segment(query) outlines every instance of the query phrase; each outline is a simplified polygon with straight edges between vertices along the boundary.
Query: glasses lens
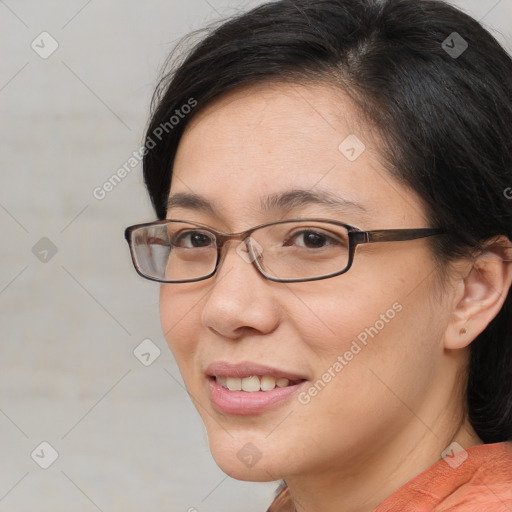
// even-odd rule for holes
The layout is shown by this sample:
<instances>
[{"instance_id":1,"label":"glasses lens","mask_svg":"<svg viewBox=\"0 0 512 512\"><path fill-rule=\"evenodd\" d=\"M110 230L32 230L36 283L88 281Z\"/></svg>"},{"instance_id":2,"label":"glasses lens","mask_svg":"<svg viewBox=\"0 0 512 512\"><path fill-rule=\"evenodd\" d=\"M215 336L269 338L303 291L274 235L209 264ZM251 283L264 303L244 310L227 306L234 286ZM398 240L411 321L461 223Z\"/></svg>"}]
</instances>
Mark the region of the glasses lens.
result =
<instances>
[{"instance_id":1,"label":"glasses lens","mask_svg":"<svg viewBox=\"0 0 512 512\"><path fill-rule=\"evenodd\" d=\"M340 272L348 266L349 258L349 238L348 231L345 227L330 223L313 221L293 221L260 228L253 232L251 236L260 256L257 261L263 270L272 277L283 279L306 279L320 277Z\"/></svg>"},{"instance_id":2,"label":"glasses lens","mask_svg":"<svg viewBox=\"0 0 512 512\"><path fill-rule=\"evenodd\" d=\"M254 231L248 239L256 264L269 277L286 280L303 279L307 280L339 273L346 269L349 263L349 231L344 227L333 223L318 221L288 221L260 228ZM217 261L217 240L212 232L185 222L172 221L165 223L139 227L131 232L131 243L135 265L141 274L147 277L167 282L182 282L198 280L214 274Z\"/></svg>"},{"instance_id":3,"label":"glasses lens","mask_svg":"<svg viewBox=\"0 0 512 512\"><path fill-rule=\"evenodd\" d=\"M175 282L199 279L212 273L215 268L217 256L216 239L212 233L187 223L175 222L165 223L137 228L132 233L132 247L136 266L143 275L165 281Z\"/></svg>"}]
</instances>

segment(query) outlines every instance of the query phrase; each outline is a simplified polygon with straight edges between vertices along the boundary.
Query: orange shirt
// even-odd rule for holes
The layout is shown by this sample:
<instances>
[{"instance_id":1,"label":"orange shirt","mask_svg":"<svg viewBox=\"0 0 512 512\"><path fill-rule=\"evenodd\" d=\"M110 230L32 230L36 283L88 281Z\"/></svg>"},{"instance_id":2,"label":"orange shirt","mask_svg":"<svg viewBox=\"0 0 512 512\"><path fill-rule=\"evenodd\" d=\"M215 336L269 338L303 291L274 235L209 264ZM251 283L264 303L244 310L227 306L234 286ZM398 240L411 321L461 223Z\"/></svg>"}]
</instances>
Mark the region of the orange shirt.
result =
<instances>
[{"instance_id":1,"label":"orange shirt","mask_svg":"<svg viewBox=\"0 0 512 512\"><path fill-rule=\"evenodd\" d=\"M512 443L504 442L471 447L464 452L459 452L440 461L408 482L375 508L372 512L512 512ZM286 487L276 498L267 512L295 512L288 489Z\"/></svg>"}]
</instances>

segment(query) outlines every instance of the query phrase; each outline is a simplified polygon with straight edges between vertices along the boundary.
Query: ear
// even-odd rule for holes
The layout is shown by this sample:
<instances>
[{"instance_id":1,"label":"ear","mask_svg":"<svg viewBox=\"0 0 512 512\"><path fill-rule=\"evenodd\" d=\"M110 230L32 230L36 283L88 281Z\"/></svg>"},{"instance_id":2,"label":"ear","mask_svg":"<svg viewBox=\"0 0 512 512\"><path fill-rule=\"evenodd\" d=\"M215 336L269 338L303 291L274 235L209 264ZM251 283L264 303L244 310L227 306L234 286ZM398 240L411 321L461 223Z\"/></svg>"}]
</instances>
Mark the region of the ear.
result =
<instances>
[{"instance_id":1,"label":"ear","mask_svg":"<svg viewBox=\"0 0 512 512\"><path fill-rule=\"evenodd\" d=\"M455 292L452 304L452 315L445 332L444 345L446 349L460 349L468 346L489 324L500 311L506 299L512 284L512 243L505 237L499 237L486 245L481 253L474 259L460 262L458 276L454 287Z\"/></svg>"}]
</instances>

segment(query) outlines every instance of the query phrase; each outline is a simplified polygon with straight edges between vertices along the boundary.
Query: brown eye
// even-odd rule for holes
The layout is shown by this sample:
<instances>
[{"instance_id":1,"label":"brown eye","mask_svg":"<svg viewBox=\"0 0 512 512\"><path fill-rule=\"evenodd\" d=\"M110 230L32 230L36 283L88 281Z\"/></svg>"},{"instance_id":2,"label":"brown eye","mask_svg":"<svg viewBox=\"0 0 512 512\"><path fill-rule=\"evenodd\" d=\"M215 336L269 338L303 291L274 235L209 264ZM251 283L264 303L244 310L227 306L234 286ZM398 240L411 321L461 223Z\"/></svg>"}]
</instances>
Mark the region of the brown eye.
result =
<instances>
[{"instance_id":1,"label":"brown eye","mask_svg":"<svg viewBox=\"0 0 512 512\"><path fill-rule=\"evenodd\" d=\"M344 242L338 238L316 230L310 229L306 229L295 233L288 238L284 243L284 246L288 246L297 245L298 247L302 247L310 249L320 249L327 246L340 245Z\"/></svg>"},{"instance_id":2,"label":"brown eye","mask_svg":"<svg viewBox=\"0 0 512 512\"><path fill-rule=\"evenodd\" d=\"M172 239L171 243L172 247L187 248L191 249L196 248L209 247L214 245L215 241L214 236L206 232L196 231L185 231L179 233Z\"/></svg>"}]
</instances>

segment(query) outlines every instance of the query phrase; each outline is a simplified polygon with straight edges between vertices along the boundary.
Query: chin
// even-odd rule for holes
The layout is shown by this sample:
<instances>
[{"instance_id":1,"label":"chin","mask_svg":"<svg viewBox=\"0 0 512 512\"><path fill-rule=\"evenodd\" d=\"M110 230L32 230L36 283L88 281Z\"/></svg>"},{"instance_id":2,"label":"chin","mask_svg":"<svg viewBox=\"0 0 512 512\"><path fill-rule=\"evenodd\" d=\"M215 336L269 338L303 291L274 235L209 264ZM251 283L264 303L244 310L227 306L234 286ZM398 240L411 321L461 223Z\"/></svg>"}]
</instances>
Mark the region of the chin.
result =
<instances>
[{"instance_id":1,"label":"chin","mask_svg":"<svg viewBox=\"0 0 512 512\"><path fill-rule=\"evenodd\" d=\"M211 446L211 452L214 459L221 470L232 478L243 481L262 482L269 482L279 480L283 477L280 473L281 468L276 468L270 457L261 456L258 460L258 455L249 455L250 447L244 456L244 447L237 452L215 450Z\"/></svg>"},{"instance_id":2,"label":"chin","mask_svg":"<svg viewBox=\"0 0 512 512\"><path fill-rule=\"evenodd\" d=\"M214 424L206 423L209 447L213 458L221 470L232 478L243 481L268 482L279 480L283 478L283 474L287 472L285 466L288 462L288 458L279 453L279 445L275 446L271 440L265 439L265 435L257 435L254 431L242 430L227 432Z\"/></svg>"}]
</instances>

